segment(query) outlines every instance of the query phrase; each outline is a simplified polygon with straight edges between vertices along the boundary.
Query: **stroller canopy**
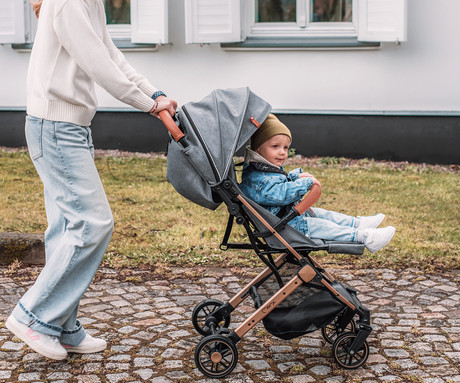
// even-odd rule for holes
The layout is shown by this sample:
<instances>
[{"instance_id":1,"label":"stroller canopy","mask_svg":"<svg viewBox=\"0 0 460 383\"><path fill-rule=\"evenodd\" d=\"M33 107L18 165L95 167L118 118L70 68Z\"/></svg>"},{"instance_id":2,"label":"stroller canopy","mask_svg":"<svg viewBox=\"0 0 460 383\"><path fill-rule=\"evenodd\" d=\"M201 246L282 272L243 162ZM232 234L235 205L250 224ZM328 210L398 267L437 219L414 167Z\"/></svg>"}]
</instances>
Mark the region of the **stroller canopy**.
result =
<instances>
[{"instance_id":1,"label":"stroller canopy","mask_svg":"<svg viewBox=\"0 0 460 383\"><path fill-rule=\"evenodd\" d=\"M260 123L264 121L270 112L271 106L265 101L251 92L249 88L240 88L236 89L216 90L200 101L186 104L179 109L178 116L181 130L185 133L186 146L171 140L168 149L167 178L179 193L193 202L210 209L214 209L222 203L212 192L210 188L226 179L233 166L233 156L250 138L257 128L251 118Z\"/></svg>"}]
</instances>

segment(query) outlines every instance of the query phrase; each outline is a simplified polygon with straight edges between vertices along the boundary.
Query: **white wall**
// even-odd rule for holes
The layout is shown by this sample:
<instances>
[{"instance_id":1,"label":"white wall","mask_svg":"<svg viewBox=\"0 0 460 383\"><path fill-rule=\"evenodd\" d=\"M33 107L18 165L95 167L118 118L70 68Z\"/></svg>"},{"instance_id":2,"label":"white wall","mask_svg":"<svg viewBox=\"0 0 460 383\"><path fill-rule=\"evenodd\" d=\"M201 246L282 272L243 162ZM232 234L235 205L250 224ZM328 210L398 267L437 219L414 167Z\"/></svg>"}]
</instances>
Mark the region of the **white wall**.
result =
<instances>
[{"instance_id":1,"label":"white wall","mask_svg":"<svg viewBox=\"0 0 460 383\"><path fill-rule=\"evenodd\" d=\"M201 46L185 44L184 8L183 1L171 0L169 7L170 39L171 45L161 47L157 52L125 52L127 58L136 69L150 79L152 83L182 104L200 99L216 88L248 86L257 94L269 101L275 110L320 111L348 111L430 113L460 113L460 24L457 19L460 12L460 0L408 0L408 40L399 46L384 43L380 49L370 50L342 50L324 51L314 50L292 51L225 51L217 44ZM29 54L15 51L8 45L0 46L0 109L25 108L25 78ZM99 102L101 108L126 107L100 89Z\"/></svg>"}]
</instances>

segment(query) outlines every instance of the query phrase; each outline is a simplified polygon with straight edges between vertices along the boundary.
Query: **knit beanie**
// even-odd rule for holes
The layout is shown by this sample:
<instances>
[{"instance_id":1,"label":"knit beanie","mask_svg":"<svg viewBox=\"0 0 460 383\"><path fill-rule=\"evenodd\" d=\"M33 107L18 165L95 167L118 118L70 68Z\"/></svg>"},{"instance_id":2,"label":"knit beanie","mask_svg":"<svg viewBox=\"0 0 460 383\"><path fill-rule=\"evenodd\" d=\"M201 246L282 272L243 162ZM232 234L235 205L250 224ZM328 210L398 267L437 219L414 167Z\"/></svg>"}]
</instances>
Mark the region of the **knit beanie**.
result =
<instances>
[{"instance_id":1,"label":"knit beanie","mask_svg":"<svg viewBox=\"0 0 460 383\"><path fill-rule=\"evenodd\" d=\"M291 132L290 131L285 124L283 124L274 114L269 114L258 130L252 135L251 140L251 149L255 151L264 143L271 138L276 135L282 134L288 136L292 142Z\"/></svg>"}]
</instances>

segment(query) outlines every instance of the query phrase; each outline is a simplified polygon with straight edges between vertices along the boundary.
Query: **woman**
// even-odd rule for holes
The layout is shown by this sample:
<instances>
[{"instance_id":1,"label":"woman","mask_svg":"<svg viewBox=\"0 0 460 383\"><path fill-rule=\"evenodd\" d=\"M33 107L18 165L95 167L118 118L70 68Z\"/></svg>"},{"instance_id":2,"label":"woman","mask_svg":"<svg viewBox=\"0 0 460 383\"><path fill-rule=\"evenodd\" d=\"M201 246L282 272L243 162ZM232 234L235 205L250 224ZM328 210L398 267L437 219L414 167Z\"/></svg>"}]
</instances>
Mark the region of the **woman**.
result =
<instances>
[{"instance_id":1,"label":"woman","mask_svg":"<svg viewBox=\"0 0 460 383\"><path fill-rule=\"evenodd\" d=\"M159 111L166 110L173 115L178 104L154 87L131 67L113 43L108 33L102 0L36 0L33 6L39 21L36 37L31 55L27 80L27 99L26 138L30 154L43 184L48 227L45 233L46 264L35 283L21 299L6 322L6 327L38 353L53 359L64 359L68 352L87 353L102 351L107 347L105 340L94 338L87 334L77 318L79 302L93 278L107 248L113 229L113 217L93 160L94 150L89 126L97 108L94 86L95 82L118 99L140 110L158 117Z\"/></svg>"}]
</instances>

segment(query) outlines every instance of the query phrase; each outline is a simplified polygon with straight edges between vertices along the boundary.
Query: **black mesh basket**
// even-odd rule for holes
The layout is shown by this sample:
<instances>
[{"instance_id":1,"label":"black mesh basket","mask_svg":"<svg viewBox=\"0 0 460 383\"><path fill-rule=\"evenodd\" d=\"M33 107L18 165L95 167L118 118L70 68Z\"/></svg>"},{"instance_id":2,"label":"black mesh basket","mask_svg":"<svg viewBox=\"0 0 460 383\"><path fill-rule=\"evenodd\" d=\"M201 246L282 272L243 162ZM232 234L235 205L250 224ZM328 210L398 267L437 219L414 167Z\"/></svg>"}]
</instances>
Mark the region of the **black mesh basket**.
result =
<instances>
[{"instance_id":1,"label":"black mesh basket","mask_svg":"<svg viewBox=\"0 0 460 383\"><path fill-rule=\"evenodd\" d=\"M319 284L311 283L307 284L303 283L267 316L263 319L263 323L266 330L273 335L279 338L287 340L315 331L327 325L347 307L331 295L331 293ZM254 300L256 309L258 308L275 294L280 288L276 278L272 276L256 289L252 288L251 295ZM290 280L297 274L299 267L291 264L287 264L279 270L282 281L286 283Z\"/></svg>"}]
</instances>

